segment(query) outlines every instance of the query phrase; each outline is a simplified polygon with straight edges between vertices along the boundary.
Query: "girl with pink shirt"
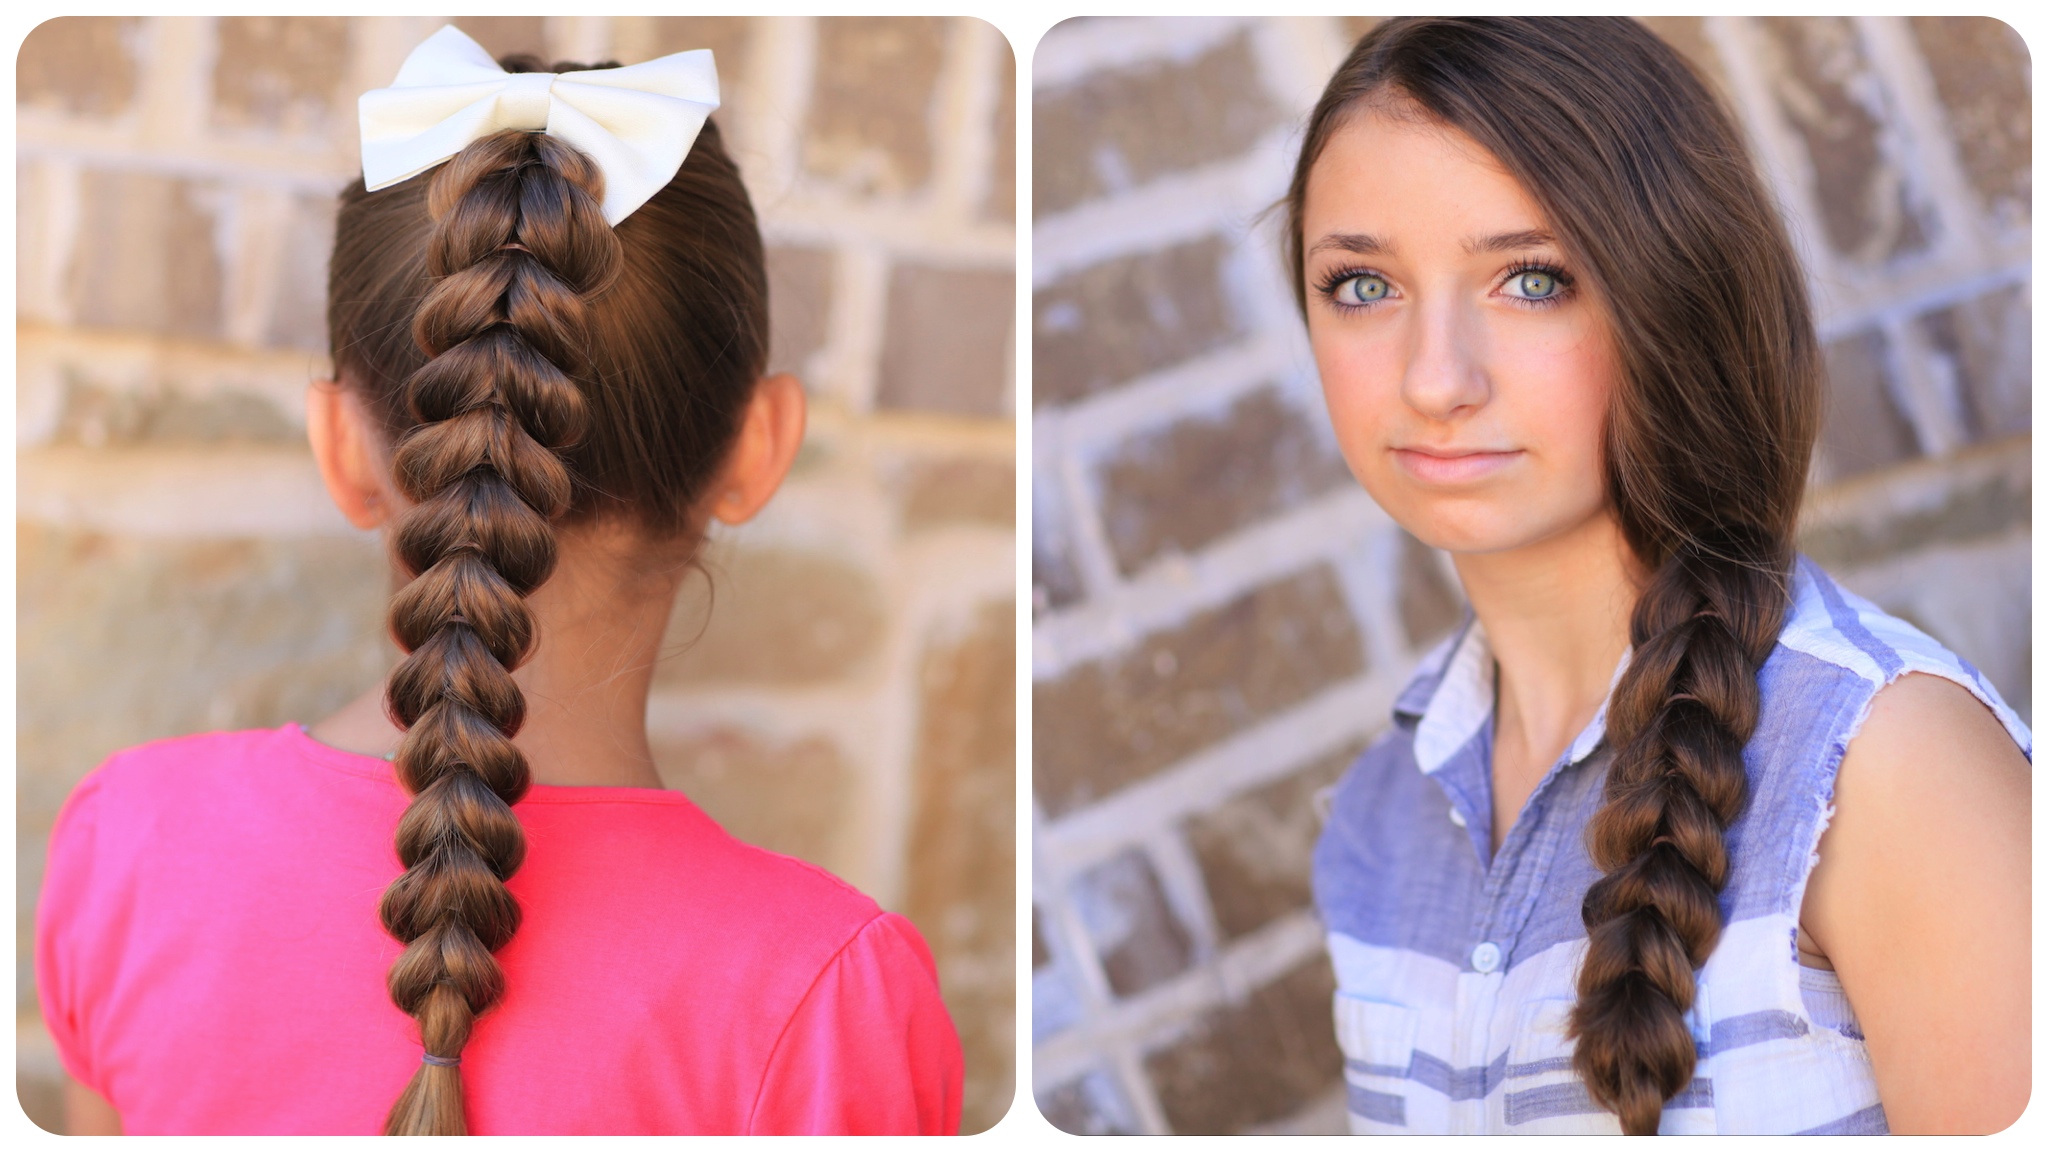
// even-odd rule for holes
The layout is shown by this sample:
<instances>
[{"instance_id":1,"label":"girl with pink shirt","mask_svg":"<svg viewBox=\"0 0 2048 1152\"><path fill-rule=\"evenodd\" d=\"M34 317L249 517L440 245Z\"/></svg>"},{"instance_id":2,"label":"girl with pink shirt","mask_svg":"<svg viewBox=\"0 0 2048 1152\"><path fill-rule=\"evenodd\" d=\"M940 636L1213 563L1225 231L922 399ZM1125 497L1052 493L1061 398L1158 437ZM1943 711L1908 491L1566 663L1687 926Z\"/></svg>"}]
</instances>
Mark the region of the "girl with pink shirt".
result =
<instances>
[{"instance_id":1,"label":"girl with pink shirt","mask_svg":"<svg viewBox=\"0 0 2048 1152\"><path fill-rule=\"evenodd\" d=\"M386 531L395 576L389 626L406 656L385 684L314 725L166 740L114 755L71 794L54 830L36 934L37 989L66 1071L73 1133L952 1133L959 1125L963 1064L927 948L912 925L818 868L737 842L657 776L645 729L648 690L670 608L709 520L742 523L771 498L803 440L805 396L792 376L764 376L768 319L762 246L751 203L707 113L718 103L709 53L687 53L617 71L507 58L503 74L472 41L447 27L409 57L394 86L363 98L366 179L342 193L327 310L336 379L309 390L308 433L328 492L352 524Z\"/></svg>"}]
</instances>

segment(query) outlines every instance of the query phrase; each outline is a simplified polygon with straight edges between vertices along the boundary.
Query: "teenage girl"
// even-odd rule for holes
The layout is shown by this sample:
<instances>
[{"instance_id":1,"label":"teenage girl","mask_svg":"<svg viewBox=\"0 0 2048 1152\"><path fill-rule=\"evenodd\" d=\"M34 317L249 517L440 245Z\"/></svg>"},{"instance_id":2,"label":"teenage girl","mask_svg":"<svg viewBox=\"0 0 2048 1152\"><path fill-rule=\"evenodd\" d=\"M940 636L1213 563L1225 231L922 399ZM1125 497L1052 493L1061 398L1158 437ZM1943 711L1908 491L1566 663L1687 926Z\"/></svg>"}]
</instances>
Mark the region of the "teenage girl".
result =
<instances>
[{"instance_id":1,"label":"teenage girl","mask_svg":"<svg viewBox=\"0 0 2048 1152\"><path fill-rule=\"evenodd\" d=\"M1842 589L1792 545L1821 407L1818 349L1800 268L1736 129L1679 56L1632 20L1412 20L1380 24L1346 58L1312 114L1287 202L1293 280L1342 452L1357 479L1404 529L1451 554L1473 611L1399 694L1391 727L1342 780L1315 856L1315 887L1338 983L1335 1014L1355 1131L1567 1133L1993 1131L2012 1123L2029 1099L2030 733L1976 670L1920 632Z\"/></svg>"},{"instance_id":2,"label":"teenage girl","mask_svg":"<svg viewBox=\"0 0 2048 1152\"><path fill-rule=\"evenodd\" d=\"M68 1073L72 1132L201 1133L952 1133L959 1123L962 1060L925 945L912 925L818 868L737 842L657 776L644 725L650 679L672 603L709 519L738 524L758 512L784 477L804 433L804 393L790 376L763 377L768 319L762 246L750 200L708 121L678 168L613 227L605 189L624 178L551 133L514 129L477 138L433 170L373 192L359 182L342 194L328 292L335 379L309 391L308 434L329 494L353 524L386 532L393 564L392 635L408 654L386 683L317 724L166 740L116 755L78 786L57 821L38 918L37 973L44 1014ZM440 46L490 60L451 28Z\"/></svg>"}]
</instances>

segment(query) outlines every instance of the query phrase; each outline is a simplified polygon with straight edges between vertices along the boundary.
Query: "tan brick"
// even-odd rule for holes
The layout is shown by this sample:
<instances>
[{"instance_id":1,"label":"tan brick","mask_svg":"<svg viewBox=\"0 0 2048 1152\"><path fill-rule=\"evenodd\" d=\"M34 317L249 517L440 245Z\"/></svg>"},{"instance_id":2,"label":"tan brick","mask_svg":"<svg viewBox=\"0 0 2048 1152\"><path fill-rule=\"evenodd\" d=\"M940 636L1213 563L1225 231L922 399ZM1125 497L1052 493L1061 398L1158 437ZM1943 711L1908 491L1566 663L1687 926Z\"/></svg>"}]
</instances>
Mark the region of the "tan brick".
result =
<instances>
[{"instance_id":1,"label":"tan brick","mask_svg":"<svg viewBox=\"0 0 2048 1152\"><path fill-rule=\"evenodd\" d=\"M886 615L879 590L870 575L837 559L816 553L764 547L713 551L704 559L712 590L707 599L705 576L692 575L679 599L662 647L670 655L656 668L656 684L722 683L810 684L849 676L872 654L883 633Z\"/></svg>"},{"instance_id":2,"label":"tan brick","mask_svg":"<svg viewBox=\"0 0 2048 1152\"><path fill-rule=\"evenodd\" d=\"M222 269L215 238L217 223L211 201L219 190L177 178L118 171L90 171L84 175L80 225L68 278L76 317L85 324L209 338L219 334L222 311Z\"/></svg>"},{"instance_id":3,"label":"tan brick","mask_svg":"<svg viewBox=\"0 0 2048 1152\"><path fill-rule=\"evenodd\" d=\"M1008 1110L1014 1096L1015 1008L1015 691L1016 637L1014 604L1004 601L983 605L966 635L928 649L921 662L918 744L913 766L917 805L909 845L909 886L903 911L920 927L933 950L947 1003L960 1032L968 1073L961 1133L987 1130Z\"/></svg>"},{"instance_id":4,"label":"tan brick","mask_svg":"<svg viewBox=\"0 0 2048 1152\"><path fill-rule=\"evenodd\" d=\"M57 1076L39 1075L27 1069L18 1069L17 1074L17 1099L23 1113L33 1124L47 1132L62 1135L66 1133L64 1121L63 1088L61 1080Z\"/></svg>"},{"instance_id":5,"label":"tan brick","mask_svg":"<svg viewBox=\"0 0 2048 1152\"><path fill-rule=\"evenodd\" d=\"M328 263L333 246L337 203L334 197L301 195L293 198L282 257L283 263L265 334L267 344L325 351L328 343L325 316Z\"/></svg>"},{"instance_id":6,"label":"tan brick","mask_svg":"<svg viewBox=\"0 0 2048 1152\"><path fill-rule=\"evenodd\" d=\"M986 194L981 207L981 214L990 219L1014 224L1016 213L1015 197L1016 183L1016 70L1015 53L1005 37L1000 50L1001 70L997 81L997 100L991 123L990 167Z\"/></svg>"},{"instance_id":7,"label":"tan brick","mask_svg":"<svg viewBox=\"0 0 2048 1152\"><path fill-rule=\"evenodd\" d=\"M1015 309L1015 275L1009 270L955 269L904 263L891 270L887 317L875 403L879 409L924 411L967 416L1007 416L1009 410L1003 399L1010 360L1009 336Z\"/></svg>"},{"instance_id":8,"label":"tan brick","mask_svg":"<svg viewBox=\"0 0 2048 1152\"><path fill-rule=\"evenodd\" d=\"M1196 1022L1184 1037L1146 1057L1146 1069L1173 1131L1180 1134L1230 1134L1287 1117L1340 1085L1343 1059L1335 1043L1331 1015L1334 981L1327 958L1319 951L1313 958L1250 995L1243 1003L1218 1006Z\"/></svg>"},{"instance_id":9,"label":"tan brick","mask_svg":"<svg viewBox=\"0 0 2048 1152\"><path fill-rule=\"evenodd\" d=\"M1911 17L1912 31L1932 75L1969 178L1984 203L2008 225L2026 226L2030 217L2031 173L2031 111L2030 56L2025 42L2012 27L1999 20L1982 16Z\"/></svg>"},{"instance_id":10,"label":"tan brick","mask_svg":"<svg viewBox=\"0 0 2048 1152\"><path fill-rule=\"evenodd\" d=\"M1037 291L1034 301L1033 406L1063 405L1225 345L1242 333L1241 325L1224 298L1222 262L1227 252L1222 239L1212 236L1174 247L1121 257L1078 271Z\"/></svg>"},{"instance_id":11,"label":"tan brick","mask_svg":"<svg viewBox=\"0 0 2048 1152\"><path fill-rule=\"evenodd\" d=\"M51 442L89 447L234 442L296 444L303 441L305 433L267 398L233 390L194 396L170 387L127 392L69 380Z\"/></svg>"},{"instance_id":12,"label":"tan brick","mask_svg":"<svg viewBox=\"0 0 2048 1152\"><path fill-rule=\"evenodd\" d=\"M1974 440L2028 432L2031 426L2031 294L2027 286L2011 286L1964 301L1921 318L1920 322L1931 349L1955 378L1965 411L1967 429Z\"/></svg>"},{"instance_id":13,"label":"tan brick","mask_svg":"<svg viewBox=\"0 0 2048 1152\"><path fill-rule=\"evenodd\" d=\"M1146 636L1123 653L1073 668L1059 678L1034 684L1034 788L1048 815L1059 816L1145 778L1181 758L1366 669L1361 639L1330 567L1320 564L1252 589L1228 603Z\"/></svg>"},{"instance_id":14,"label":"tan brick","mask_svg":"<svg viewBox=\"0 0 2048 1152\"><path fill-rule=\"evenodd\" d=\"M833 259L830 251L811 247L778 245L769 247L766 254L770 310L770 372L802 372L807 361L825 343L831 300Z\"/></svg>"},{"instance_id":15,"label":"tan brick","mask_svg":"<svg viewBox=\"0 0 2048 1152\"><path fill-rule=\"evenodd\" d=\"M65 16L48 19L29 31L17 54L17 101L23 107L48 108L86 116L115 116L129 109L138 84L140 19L132 16L112 17Z\"/></svg>"},{"instance_id":16,"label":"tan brick","mask_svg":"<svg viewBox=\"0 0 2048 1152\"><path fill-rule=\"evenodd\" d=\"M915 461L902 481L903 526L909 533L959 523L981 524L1008 529L1014 525L1017 471L1013 461L959 457Z\"/></svg>"},{"instance_id":17,"label":"tan brick","mask_svg":"<svg viewBox=\"0 0 2048 1152\"><path fill-rule=\"evenodd\" d=\"M1072 894L1111 989L1117 996L1133 996L1186 971L1193 960L1192 938L1166 900L1158 875L1143 852L1133 847L1092 868L1074 881Z\"/></svg>"},{"instance_id":18,"label":"tan brick","mask_svg":"<svg viewBox=\"0 0 2048 1152\"><path fill-rule=\"evenodd\" d=\"M1351 480L1344 462L1303 414L1269 387L1241 397L1221 416L1198 416L1122 442L1098 469L1104 530L1120 568L1128 576L1164 553L1192 553L1232 532L1270 517Z\"/></svg>"},{"instance_id":19,"label":"tan brick","mask_svg":"<svg viewBox=\"0 0 2048 1152\"><path fill-rule=\"evenodd\" d=\"M1462 594L1452 582L1447 582L1434 551L1403 531L1402 535L1397 608L1401 615L1404 633L1411 648L1420 649L1435 642L1461 620L1464 603Z\"/></svg>"},{"instance_id":20,"label":"tan brick","mask_svg":"<svg viewBox=\"0 0 2048 1152\"><path fill-rule=\"evenodd\" d=\"M944 53L946 30L942 17L820 17L817 24L816 65L802 148L805 169L866 194L899 195L919 189L928 183L932 167L931 108Z\"/></svg>"},{"instance_id":21,"label":"tan brick","mask_svg":"<svg viewBox=\"0 0 2048 1152\"><path fill-rule=\"evenodd\" d=\"M1318 790L1338 780L1364 747L1353 744L1284 778L1234 798L1219 807L1189 819L1185 833L1200 867L1219 929L1227 940L1241 937L1286 914L1311 904L1310 866L1319 827L1314 798Z\"/></svg>"},{"instance_id":22,"label":"tan brick","mask_svg":"<svg viewBox=\"0 0 2048 1152\"><path fill-rule=\"evenodd\" d=\"M530 55L545 64L554 63L546 42L543 16L462 16L453 18L452 23L477 42L496 59L518 54Z\"/></svg>"},{"instance_id":23,"label":"tan brick","mask_svg":"<svg viewBox=\"0 0 2048 1152\"><path fill-rule=\"evenodd\" d=\"M1226 159L1241 153L1279 120L1280 113L1265 92L1247 34L1239 34L1193 60L1152 63L1122 71L1097 73L1073 85L1039 92L1034 98L1034 214L1044 216L1151 181L1163 175Z\"/></svg>"},{"instance_id":24,"label":"tan brick","mask_svg":"<svg viewBox=\"0 0 2048 1152\"><path fill-rule=\"evenodd\" d=\"M22 828L43 833L73 783L109 753L146 740L213 729L275 726L289 720L311 723L379 681L391 656L383 637L389 570L376 544L360 540L235 541L188 542L123 538L24 523L17 525L18 627L18 798Z\"/></svg>"},{"instance_id":25,"label":"tan brick","mask_svg":"<svg viewBox=\"0 0 2048 1152\"><path fill-rule=\"evenodd\" d=\"M1816 460L1817 480L1828 482L1897 464L1919 455L1918 440L1911 424L1896 402L1887 338L1879 330L1868 330L1832 341L1825 350L1828 382L1825 411Z\"/></svg>"},{"instance_id":26,"label":"tan brick","mask_svg":"<svg viewBox=\"0 0 2048 1152\"><path fill-rule=\"evenodd\" d=\"M1797 542L1800 549L1831 572L1941 545L1980 540L2031 524L2030 437L2014 437L1966 451L1947 468L1938 470L1924 463L1912 481L1933 486L1938 494L1934 499L1915 499L1903 511L1887 507L1882 498L1859 509L1802 522Z\"/></svg>"},{"instance_id":27,"label":"tan brick","mask_svg":"<svg viewBox=\"0 0 2048 1152\"><path fill-rule=\"evenodd\" d=\"M1925 248L1928 239L1919 206L1907 199L1905 175L1887 161L1880 136L1886 128L1865 100L1880 82L1849 20L1841 17L1766 17L1759 20L1770 82L1783 116L1805 145L1815 178L1814 199L1828 243L1839 254L1870 265Z\"/></svg>"},{"instance_id":28,"label":"tan brick","mask_svg":"<svg viewBox=\"0 0 2048 1152\"><path fill-rule=\"evenodd\" d=\"M1727 100L1728 82L1720 57L1705 34L1703 17L1694 16L1648 16L1637 18L1690 62L1725 105Z\"/></svg>"},{"instance_id":29,"label":"tan brick","mask_svg":"<svg viewBox=\"0 0 2048 1152\"><path fill-rule=\"evenodd\" d=\"M686 794L732 835L746 842L842 872L848 869L847 811L857 784L839 749L829 740L816 736L787 741L728 727L687 737L658 739L654 746L657 767L665 784Z\"/></svg>"},{"instance_id":30,"label":"tan brick","mask_svg":"<svg viewBox=\"0 0 2048 1152\"><path fill-rule=\"evenodd\" d=\"M243 16L219 18L215 23L217 50L213 73L213 123L228 127L251 127L280 132L323 132L333 124L354 122L353 93L343 91L350 66L350 20L340 16Z\"/></svg>"},{"instance_id":31,"label":"tan brick","mask_svg":"<svg viewBox=\"0 0 2048 1152\"><path fill-rule=\"evenodd\" d=\"M1347 16L1340 18L1343 33L1353 45L1374 27L1383 21L1385 17L1363 16Z\"/></svg>"}]
</instances>

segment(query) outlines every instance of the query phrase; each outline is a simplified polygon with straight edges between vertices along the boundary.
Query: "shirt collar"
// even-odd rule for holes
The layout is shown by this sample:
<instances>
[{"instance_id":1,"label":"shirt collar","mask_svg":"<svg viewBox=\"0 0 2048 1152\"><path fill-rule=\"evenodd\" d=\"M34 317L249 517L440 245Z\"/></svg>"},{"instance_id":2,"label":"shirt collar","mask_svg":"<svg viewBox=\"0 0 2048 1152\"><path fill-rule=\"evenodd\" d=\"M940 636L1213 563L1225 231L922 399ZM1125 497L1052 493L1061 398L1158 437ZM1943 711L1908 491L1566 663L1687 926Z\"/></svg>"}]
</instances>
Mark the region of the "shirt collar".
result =
<instances>
[{"instance_id":1,"label":"shirt collar","mask_svg":"<svg viewBox=\"0 0 2048 1152\"><path fill-rule=\"evenodd\" d=\"M1495 707L1495 662L1482 625L1468 608L1461 626L1424 657L1393 705L1395 723L1414 731L1414 755L1418 766L1425 775L1436 771L1491 723ZM1629 663L1632 650L1623 654L1610 680L1609 692L1590 722L1571 743L1562 763L1575 764L1592 753L1604 736L1606 715L1616 683Z\"/></svg>"}]
</instances>

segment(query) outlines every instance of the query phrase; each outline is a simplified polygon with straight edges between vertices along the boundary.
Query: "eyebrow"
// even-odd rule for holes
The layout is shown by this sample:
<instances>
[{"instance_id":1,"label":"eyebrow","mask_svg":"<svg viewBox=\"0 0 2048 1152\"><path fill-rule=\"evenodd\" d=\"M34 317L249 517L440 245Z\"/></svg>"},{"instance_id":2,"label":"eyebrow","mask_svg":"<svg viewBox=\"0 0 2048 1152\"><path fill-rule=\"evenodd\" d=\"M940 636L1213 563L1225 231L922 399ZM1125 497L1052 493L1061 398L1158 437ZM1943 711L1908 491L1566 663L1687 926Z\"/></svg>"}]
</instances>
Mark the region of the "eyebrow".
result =
<instances>
[{"instance_id":1,"label":"eyebrow","mask_svg":"<svg viewBox=\"0 0 2048 1152\"><path fill-rule=\"evenodd\" d=\"M1507 252L1556 245L1555 237L1546 230L1533 229L1466 239L1462 246L1471 254ZM1320 238L1309 250L1309 255L1327 251L1341 251L1359 255L1378 256L1391 255L1395 247L1377 235L1364 233L1332 233Z\"/></svg>"},{"instance_id":2,"label":"eyebrow","mask_svg":"<svg viewBox=\"0 0 2048 1152\"><path fill-rule=\"evenodd\" d=\"M1320 238L1309 251L1311 255L1325 251L1339 251L1362 255L1378 256L1392 254L1392 245L1372 234L1352 233L1332 233Z\"/></svg>"},{"instance_id":3,"label":"eyebrow","mask_svg":"<svg viewBox=\"0 0 2048 1152\"><path fill-rule=\"evenodd\" d=\"M1474 254L1503 252L1555 245L1555 237L1541 228L1468 239L1463 245L1467 252Z\"/></svg>"}]
</instances>

